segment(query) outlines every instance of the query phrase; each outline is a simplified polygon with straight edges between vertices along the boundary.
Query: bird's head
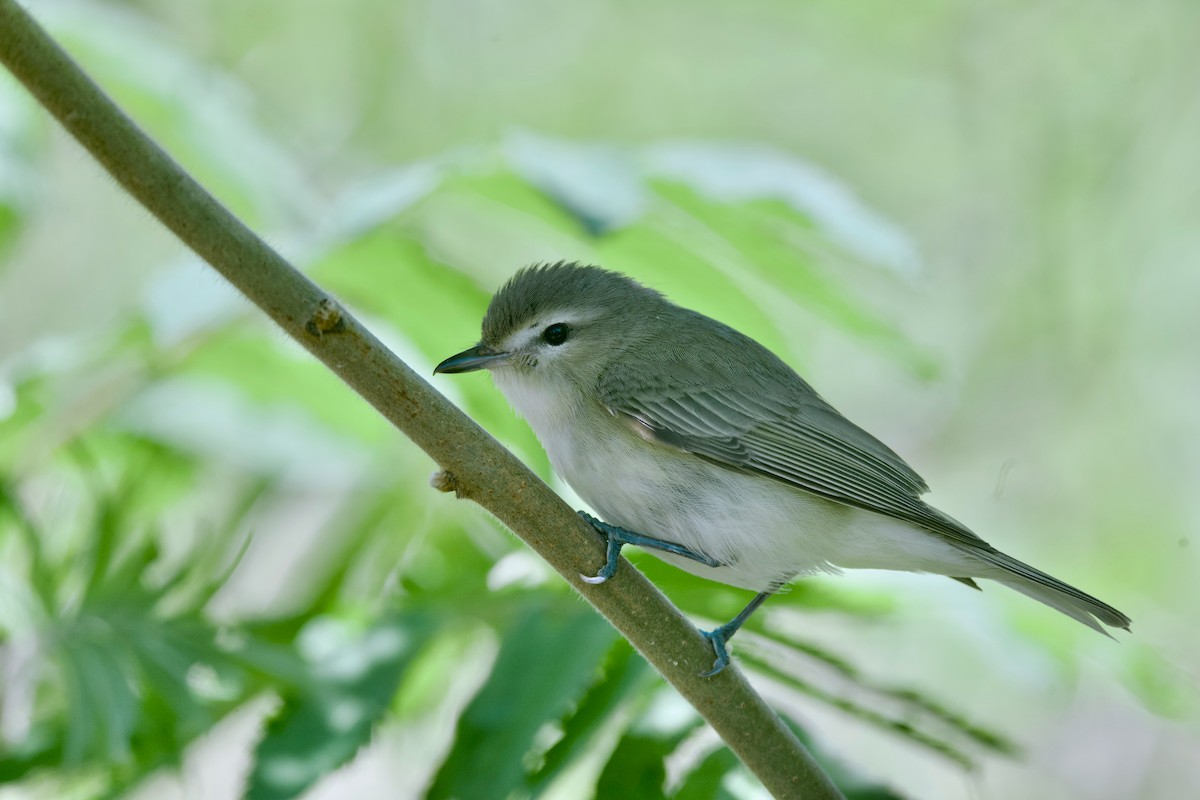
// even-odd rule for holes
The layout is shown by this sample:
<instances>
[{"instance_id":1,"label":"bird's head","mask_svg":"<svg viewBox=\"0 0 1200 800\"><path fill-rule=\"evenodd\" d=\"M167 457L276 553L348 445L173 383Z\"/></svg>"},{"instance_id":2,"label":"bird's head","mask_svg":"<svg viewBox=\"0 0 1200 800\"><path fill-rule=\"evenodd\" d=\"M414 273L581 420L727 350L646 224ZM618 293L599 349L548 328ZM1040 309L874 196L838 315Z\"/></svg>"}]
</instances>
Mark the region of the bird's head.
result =
<instances>
[{"instance_id":1,"label":"bird's head","mask_svg":"<svg viewBox=\"0 0 1200 800\"><path fill-rule=\"evenodd\" d=\"M435 374L490 370L499 383L534 381L550 385L565 381L576 387L590 386L609 363L652 324L656 311L666 303L660 294L622 275L596 267L564 262L528 267L518 272L493 296L483 321L480 343L443 361L435 369Z\"/></svg>"}]
</instances>

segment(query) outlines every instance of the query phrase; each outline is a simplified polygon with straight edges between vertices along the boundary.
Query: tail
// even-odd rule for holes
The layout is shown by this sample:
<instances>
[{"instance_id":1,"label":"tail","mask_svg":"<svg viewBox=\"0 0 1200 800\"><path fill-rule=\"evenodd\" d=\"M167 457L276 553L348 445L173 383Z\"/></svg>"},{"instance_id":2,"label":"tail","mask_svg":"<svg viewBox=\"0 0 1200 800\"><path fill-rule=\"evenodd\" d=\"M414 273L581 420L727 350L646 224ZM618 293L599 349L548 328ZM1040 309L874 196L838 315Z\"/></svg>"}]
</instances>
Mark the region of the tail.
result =
<instances>
[{"instance_id":1,"label":"tail","mask_svg":"<svg viewBox=\"0 0 1200 800\"><path fill-rule=\"evenodd\" d=\"M986 576L1051 607L1101 633L1109 635L1101 624L1129 631L1131 619L1111 606L1088 594L1001 552L993 551L974 554L993 565L1002 568L1003 574Z\"/></svg>"}]
</instances>

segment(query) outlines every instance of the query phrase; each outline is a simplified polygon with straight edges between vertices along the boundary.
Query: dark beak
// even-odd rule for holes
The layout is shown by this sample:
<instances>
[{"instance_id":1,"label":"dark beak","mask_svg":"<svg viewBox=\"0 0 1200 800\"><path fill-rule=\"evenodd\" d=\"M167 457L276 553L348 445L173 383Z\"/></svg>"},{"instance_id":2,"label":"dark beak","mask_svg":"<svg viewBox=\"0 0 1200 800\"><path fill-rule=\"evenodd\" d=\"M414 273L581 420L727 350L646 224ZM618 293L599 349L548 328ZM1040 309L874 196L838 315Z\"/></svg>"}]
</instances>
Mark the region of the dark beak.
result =
<instances>
[{"instance_id":1,"label":"dark beak","mask_svg":"<svg viewBox=\"0 0 1200 800\"><path fill-rule=\"evenodd\" d=\"M508 358L510 354L503 352L497 352L481 344L449 357L435 367L434 374L452 374L469 372L487 368L491 365Z\"/></svg>"}]
</instances>

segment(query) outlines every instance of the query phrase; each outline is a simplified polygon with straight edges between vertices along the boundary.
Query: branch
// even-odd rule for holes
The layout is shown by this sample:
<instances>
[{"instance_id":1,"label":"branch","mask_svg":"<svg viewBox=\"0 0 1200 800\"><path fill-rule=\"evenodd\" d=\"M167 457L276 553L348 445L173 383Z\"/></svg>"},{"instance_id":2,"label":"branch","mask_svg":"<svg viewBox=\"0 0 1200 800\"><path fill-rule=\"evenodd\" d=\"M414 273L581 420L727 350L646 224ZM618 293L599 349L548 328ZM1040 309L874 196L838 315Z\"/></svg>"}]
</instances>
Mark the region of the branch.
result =
<instances>
[{"instance_id":1,"label":"branch","mask_svg":"<svg viewBox=\"0 0 1200 800\"><path fill-rule=\"evenodd\" d=\"M792 733L752 689L738 668L729 668L712 679L699 676L712 665L712 648L692 624L626 561L611 581L596 587L580 581L580 572L592 574L603 560L603 545L585 523L524 465L395 356L331 297L297 271L199 186L108 99L14 0L0 0L0 60L119 183L178 237L436 461L444 471L441 488L451 488L489 510L538 553L623 634L652 665L695 707L776 798L836 798L842 796Z\"/></svg>"}]
</instances>

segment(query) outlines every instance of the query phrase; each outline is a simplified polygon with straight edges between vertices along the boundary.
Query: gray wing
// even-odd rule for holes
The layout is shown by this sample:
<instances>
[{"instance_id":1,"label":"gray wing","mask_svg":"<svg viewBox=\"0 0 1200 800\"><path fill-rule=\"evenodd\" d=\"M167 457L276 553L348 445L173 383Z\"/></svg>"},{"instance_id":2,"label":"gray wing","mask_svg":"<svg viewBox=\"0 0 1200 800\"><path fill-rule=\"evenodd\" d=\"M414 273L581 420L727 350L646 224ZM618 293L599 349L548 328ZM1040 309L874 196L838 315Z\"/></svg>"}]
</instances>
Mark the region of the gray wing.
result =
<instances>
[{"instance_id":1,"label":"gray wing","mask_svg":"<svg viewBox=\"0 0 1200 800\"><path fill-rule=\"evenodd\" d=\"M754 341L724 326L714 329L710 319L703 333L682 347L666 348L649 344L639 350L650 355L635 362L621 358L599 378L599 399L611 413L635 420L651 439L729 468L770 477L831 500L913 523L974 548L992 549L962 524L922 502L920 495L929 490L922 478L888 447L838 413L787 365Z\"/></svg>"}]
</instances>

